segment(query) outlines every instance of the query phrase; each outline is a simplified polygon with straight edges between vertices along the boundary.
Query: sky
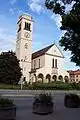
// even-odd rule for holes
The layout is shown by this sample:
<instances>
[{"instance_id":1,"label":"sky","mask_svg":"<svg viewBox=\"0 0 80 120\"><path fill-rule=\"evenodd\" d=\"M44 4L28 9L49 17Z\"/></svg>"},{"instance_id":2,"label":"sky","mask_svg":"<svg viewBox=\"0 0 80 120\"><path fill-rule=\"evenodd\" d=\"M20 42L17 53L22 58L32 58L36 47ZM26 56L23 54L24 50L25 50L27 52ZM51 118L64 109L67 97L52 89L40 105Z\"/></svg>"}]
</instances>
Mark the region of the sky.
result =
<instances>
[{"instance_id":1,"label":"sky","mask_svg":"<svg viewBox=\"0 0 80 120\"><path fill-rule=\"evenodd\" d=\"M1 0L0 3L0 52L11 50L15 51L16 46L17 30L17 23L19 16L26 12L32 16L34 21L33 34L32 46L33 52L40 49L52 44L55 42L59 47L63 54L65 58L65 64L64 68L67 70L75 70L80 68L78 67L77 66L76 68L75 63L70 62L70 58L71 56L69 51L63 51L63 47L62 49L59 45L59 41L62 35L63 36L65 32L60 30L61 22L61 17L58 15L53 14L51 11L47 10L44 4L45 2L45 0ZM72 5L67 5L66 8L66 12L68 12L71 8Z\"/></svg>"}]
</instances>

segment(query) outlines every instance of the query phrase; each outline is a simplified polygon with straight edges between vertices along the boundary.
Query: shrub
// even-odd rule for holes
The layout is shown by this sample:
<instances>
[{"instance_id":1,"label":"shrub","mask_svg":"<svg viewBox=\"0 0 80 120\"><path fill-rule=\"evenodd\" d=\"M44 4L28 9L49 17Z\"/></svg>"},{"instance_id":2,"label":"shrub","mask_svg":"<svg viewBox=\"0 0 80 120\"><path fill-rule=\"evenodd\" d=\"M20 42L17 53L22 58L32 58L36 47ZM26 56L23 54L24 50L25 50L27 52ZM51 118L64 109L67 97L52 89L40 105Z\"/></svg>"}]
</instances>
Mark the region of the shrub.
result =
<instances>
[{"instance_id":1,"label":"shrub","mask_svg":"<svg viewBox=\"0 0 80 120\"><path fill-rule=\"evenodd\" d=\"M51 105L50 104L52 105L52 99L51 93L47 94L49 93L42 93L44 94L39 94L39 96L35 97L35 104L47 105Z\"/></svg>"},{"instance_id":2,"label":"shrub","mask_svg":"<svg viewBox=\"0 0 80 120\"><path fill-rule=\"evenodd\" d=\"M80 85L77 83L73 83L71 84L73 89L78 90L80 89Z\"/></svg>"},{"instance_id":3,"label":"shrub","mask_svg":"<svg viewBox=\"0 0 80 120\"><path fill-rule=\"evenodd\" d=\"M1 98L0 101L0 107L14 106L12 105L14 105L12 100L6 99Z\"/></svg>"}]
</instances>

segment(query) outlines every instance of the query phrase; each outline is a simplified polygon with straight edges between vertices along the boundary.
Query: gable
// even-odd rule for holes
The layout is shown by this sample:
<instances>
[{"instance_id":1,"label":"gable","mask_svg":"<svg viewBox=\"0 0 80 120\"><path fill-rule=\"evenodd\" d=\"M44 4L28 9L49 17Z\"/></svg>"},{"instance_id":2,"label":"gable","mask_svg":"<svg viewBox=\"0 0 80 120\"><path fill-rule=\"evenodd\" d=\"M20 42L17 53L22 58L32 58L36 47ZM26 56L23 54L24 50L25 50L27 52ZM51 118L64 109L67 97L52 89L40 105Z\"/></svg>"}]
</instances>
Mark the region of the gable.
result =
<instances>
[{"instance_id":1,"label":"gable","mask_svg":"<svg viewBox=\"0 0 80 120\"><path fill-rule=\"evenodd\" d=\"M45 53L47 54L60 57L64 57L62 53L56 44L55 44Z\"/></svg>"},{"instance_id":2,"label":"gable","mask_svg":"<svg viewBox=\"0 0 80 120\"><path fill-rule=\"evenodd\" d=\"M32 54L32 59L34 59L43 55L53 46L53 45L54 44L50 45L40 50L35 52L35 53Z\"/></svg>"}]
</instances>

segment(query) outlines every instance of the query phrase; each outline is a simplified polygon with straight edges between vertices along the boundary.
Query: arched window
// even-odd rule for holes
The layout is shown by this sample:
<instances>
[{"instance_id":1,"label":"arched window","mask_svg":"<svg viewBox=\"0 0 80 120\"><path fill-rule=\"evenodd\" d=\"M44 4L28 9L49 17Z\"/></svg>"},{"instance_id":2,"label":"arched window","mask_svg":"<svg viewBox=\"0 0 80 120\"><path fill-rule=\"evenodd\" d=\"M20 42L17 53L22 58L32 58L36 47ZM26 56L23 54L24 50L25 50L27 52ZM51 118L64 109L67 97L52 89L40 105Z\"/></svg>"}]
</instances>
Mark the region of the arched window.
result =
<instances>
[{"instance_id":1,"label":"arched window","mask_svg":"<svg viewBox=\"0 0 80 120\"><path fill-rule=\"evenodd\" d=\"M61 81L63 81L63 76L61 75L59 75L58 79Z\"/></svg>"},{"instance_id":2,"label":"arched window","mask_svg":"<svg viewBox=\"0 0 80 120\"><path fill-rule=\"evenodd\" d=\"M38 76L38 79L42 79L41 80L43 84L43 77L44 77L42 73L41 72Z\"/></svg>"},{"instance_id":3,"label":"arched window","mask_svg":"<svg viewBox=\"0 0 80 120\"><path fill-rule=\"evenodd\" d=\"M68 76L65 76L64 78L65 82L69 82L69 80Z\"/></svg>"},{"instance_id":4,"label":"arched window","mask_svg":"<svg viewBox=\"0 0 80 120\"><path fill-rule=\"evenodd\" d=\"M54 79L54 81L57 81L57 76L55 75L53 75L52 79Z\"/></svg>"},{"instance_id":5,"label":"arched window","mask_svg":"<svg viewBox=\"0 0 80 120\"><path fill-rule=\"evenodd\" d=\"M51 77L50 74L47 74L46 76L46 80L47 78L49 83L51 81Z\"/></svg>"}]
</instances>

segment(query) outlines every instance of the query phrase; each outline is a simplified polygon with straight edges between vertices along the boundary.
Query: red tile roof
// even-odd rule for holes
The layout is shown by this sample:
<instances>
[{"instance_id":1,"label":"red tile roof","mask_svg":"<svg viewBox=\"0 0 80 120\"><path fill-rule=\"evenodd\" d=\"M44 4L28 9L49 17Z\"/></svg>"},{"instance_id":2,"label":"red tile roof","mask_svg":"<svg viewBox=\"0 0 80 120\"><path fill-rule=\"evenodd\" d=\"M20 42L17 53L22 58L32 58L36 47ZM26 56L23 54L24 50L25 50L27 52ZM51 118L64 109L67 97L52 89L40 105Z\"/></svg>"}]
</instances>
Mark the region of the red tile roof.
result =
<instances>
[{"instance_id":1,"label":"red tile roof","mask_svg":"<svg viewBox=\"0 0 80 120\"><path fill-rule=\"evenodd\" d=\"M79 70L71 71L68 73L71 75L80 75L80 70L78 69Z\"/></svg>"},{"instance_id":2,"label":"red tile roof","mask_svg":"<svg viewBox=\"0 0 80 120\"><path fill-rule=\"evenodd\" d=\"M45 54L54 44L51 45L46 47L32 54L32 59L34 59Z\"/></svg>"}]
</instances>

